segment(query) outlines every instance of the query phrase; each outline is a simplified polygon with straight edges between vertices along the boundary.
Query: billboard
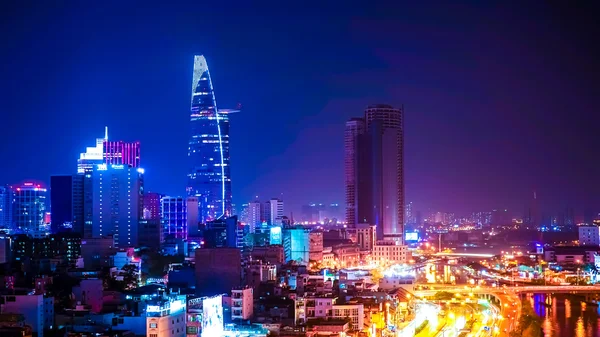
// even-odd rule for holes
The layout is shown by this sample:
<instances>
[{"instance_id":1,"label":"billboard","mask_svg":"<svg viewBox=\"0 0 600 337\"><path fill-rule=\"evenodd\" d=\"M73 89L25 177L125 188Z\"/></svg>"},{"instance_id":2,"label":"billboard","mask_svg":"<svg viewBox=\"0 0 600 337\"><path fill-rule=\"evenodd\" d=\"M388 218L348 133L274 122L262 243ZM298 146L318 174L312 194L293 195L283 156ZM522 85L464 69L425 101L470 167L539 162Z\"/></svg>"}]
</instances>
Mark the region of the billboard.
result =
<instances>
[{"instance_id":1,"label":"billboard","mask_svg":"<svg viewBox=\"0 0 600 337\"><path fill-rule=\"evenodd\" d=\"M270 228L270 244L273 245L281 245L282 243L282 228L278 226L276 226Z\"/></svg>"},{"instance_id":2,"label":"billboard","mask_svg":"<svg viewBox=\"0 0 600 337\"><path fill-rule=\"evenodd\" d=\"M418 232L406 232L405 235L405 241L418 241L419 237L418 236Z\"/></svg>"},{"instance_id":3,"label":"billboard","mask_svg":"<svg viewBox=\"0 0 600 337\"><path fill-rule=\"evenodd\" d=\"M223 310L222 301L222 295L218 295L218 296L203 298L202 321L202 331L201 336L205 337L222 336L224 329Z\"/></svg>"}]
</instances>

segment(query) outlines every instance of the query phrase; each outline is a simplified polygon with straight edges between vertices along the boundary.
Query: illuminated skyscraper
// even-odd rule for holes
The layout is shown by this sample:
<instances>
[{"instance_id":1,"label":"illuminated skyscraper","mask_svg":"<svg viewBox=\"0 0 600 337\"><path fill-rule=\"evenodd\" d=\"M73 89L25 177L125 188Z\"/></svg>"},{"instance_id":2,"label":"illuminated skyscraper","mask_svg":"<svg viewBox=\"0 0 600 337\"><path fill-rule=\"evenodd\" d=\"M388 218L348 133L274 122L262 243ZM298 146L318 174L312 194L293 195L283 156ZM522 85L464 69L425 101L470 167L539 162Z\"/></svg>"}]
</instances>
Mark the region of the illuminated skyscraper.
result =
<instances>
[{"instance_id":1,"label":"illuminated skyscraper","mask_svg":"<svg viewBox=\"0 0 600 337\"><path fill-rule=\"evenodd\" d=\"M346 122L346 125L344 137L344 154L346 198L346 222L349 227L354 228L358 223L365 222L361 219L357 220L357 211L359 195L357 193L357 186L359 177L358 172L358 168L359 162L358 158L359 150L359 137L365 133L364 119L360 118L353 118Z\"/></svg>"},{"instance_id":2,"label":"illuminated skyscraper","mask_svg":"<svg viewBox=\"0 0 600 337\"><path fill-rule=\"evenodd\" d=\"M13 211L12 207L13 199L13 194L12 189L8 186L0 186L0 229L10 229L13 224Z\"/></svg>"},{"instance_id":3,"label":"illuminated skyscraper","mask_svg":"<svg viewBox=\"0 0 600 337\"><path fill-rule=\"evenodd\" d=\"M231 214L232 202L230 170L229 141L229 110L218 110L208 66L204 56L195 55L194 60L190 119L191 129L188 150L190 169L188 176L187 195L198 197L200 221L204 223Z\"/></svg>"},{"instance_id":4,"label":"illuminated skyscraper","mask_svg":"<svg viewBox=\"0 0 600 337\"><path fill-rule=\"evenodd\" d=\"M132 167L140 167L140 142L133 142L129 143L122 141L111 141L105 140L103 144L103 155L105 164L124 165L128 165Z\"/></svg>"},{"instance_id":5,"label":"illuminated skyscraper","mask_svg":"<svg viewBox=\"0 0 600 337\"><path fill-rule=\"evenodd\" d=\"M268 201L264 203L262 210L262 221L266 222L270 226L281 226L284 214L284 204L282 200L275 198L273 198Z\"/></svg>"},{"instance_id":6,"label":"illuminated skyscraper","mask_svg":"<svg viewBox=\"0 0 600 337\"><path fill-rule=\"evenodd\" d=\"M99 164L120 165L128 165L132 167L140 167L140 142L108 141L108 128L105 126L105 134L104 138L96 138L96 146L86 148L86 152L80 154L80 158L78 159L77 174L83 174L86 170L91 171L94 166Z\"/></svg>"},{"instance_id":7,"label":"illuminated skyscraper","mask_svg":"<svg viewBox=\"0 0 600 337\"><path fill-rule=\"evenodd\" d=\"M38 184L27 182L14 189L14 197L13 210L14 220L17 231L36 237L42 236L48 232L44 227L44 215L46 211L46 204L47 190Z\"/></svg>"},{"instance_id":8,"label":"illuminated skyscraper","mask_svg":"<svg viewBox=\"0 0 600 337\"><path fill-rule=\"evenodd\" d=\"M359 223L367 223L376 226L378 240L389 239L402 242L404 229L404 182L403 159L403 108L394 108L388 105L370 105L365 111L364 118L354 118L346 123L345 144L346 219L349 225L354 226Z\"/></svg>"},{"instance_id":9,"label":"illuminated skyscraper","mask_svg":"<svg viewBox=\"0 0 600 337\"><path fill-rule=\"evenodd\" d=\"M92 197L93 203L91 236L95 238L112 235L115 247L119 248L134 247L138 245L138 229L139 221L142 217L143 203L143 169L130 167L125 165L111 165L101 164L94 167L91 173Z\"/></svg>"},{"instance_id":10,"label":"illuminated skyscraper","mask_svg":"<svg viewBox=\"0 0 600 337\"><path fill-rule=\"evenodd\" d=\"M162 198L161 203L162 225L162 237L165 238L170 237L178 239L187 239L189 231L197 231L198 221L198 217L197 213L198 207L197 197L167 197Z\"/></svg>"}]
</instances>

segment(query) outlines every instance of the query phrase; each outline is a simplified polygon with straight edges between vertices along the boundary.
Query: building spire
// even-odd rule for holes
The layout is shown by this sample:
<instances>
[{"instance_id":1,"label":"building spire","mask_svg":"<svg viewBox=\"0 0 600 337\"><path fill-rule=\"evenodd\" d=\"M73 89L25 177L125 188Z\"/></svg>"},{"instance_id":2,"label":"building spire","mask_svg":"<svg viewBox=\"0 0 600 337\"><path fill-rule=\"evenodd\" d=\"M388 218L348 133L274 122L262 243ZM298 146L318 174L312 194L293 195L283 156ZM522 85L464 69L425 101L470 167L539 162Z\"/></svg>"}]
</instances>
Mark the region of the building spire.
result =
<instances>
[{"instance_id":1,"label":"building spire","mask_svg":"<svg viewBox=\"0 0 600 337\"><path fill-rule=\"evenodd\" d=\"M105 134L104 139L107 140L108 140L108 128L109 127L105 126Z\"/></svg>"}]
</instances>

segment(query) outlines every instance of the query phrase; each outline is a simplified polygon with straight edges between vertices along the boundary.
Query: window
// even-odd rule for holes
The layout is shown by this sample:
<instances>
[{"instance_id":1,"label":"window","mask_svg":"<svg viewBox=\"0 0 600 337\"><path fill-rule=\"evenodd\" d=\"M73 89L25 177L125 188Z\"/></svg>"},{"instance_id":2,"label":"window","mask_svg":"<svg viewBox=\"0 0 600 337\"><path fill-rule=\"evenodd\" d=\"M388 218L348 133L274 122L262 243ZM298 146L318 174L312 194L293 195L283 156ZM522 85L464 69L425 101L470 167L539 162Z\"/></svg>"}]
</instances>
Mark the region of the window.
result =
<instances>
[{"instance_id":1,"label":"window","mask_svg":"<svg viewBox=\"0 0 600 337\"><path fill-rule=\"evenodd\" d=\"M149 328L157 328L157 323L150 323Z\"/></svg>"},{"instance_id":2,"label":"window","mask_svg":"<svg viewBox=\"0 0 600 337\"><path fill-rule=\"evenodd\" d=\"M150 334L149 337L158 337L158 334Z\"/></svg>"}]
</instances>

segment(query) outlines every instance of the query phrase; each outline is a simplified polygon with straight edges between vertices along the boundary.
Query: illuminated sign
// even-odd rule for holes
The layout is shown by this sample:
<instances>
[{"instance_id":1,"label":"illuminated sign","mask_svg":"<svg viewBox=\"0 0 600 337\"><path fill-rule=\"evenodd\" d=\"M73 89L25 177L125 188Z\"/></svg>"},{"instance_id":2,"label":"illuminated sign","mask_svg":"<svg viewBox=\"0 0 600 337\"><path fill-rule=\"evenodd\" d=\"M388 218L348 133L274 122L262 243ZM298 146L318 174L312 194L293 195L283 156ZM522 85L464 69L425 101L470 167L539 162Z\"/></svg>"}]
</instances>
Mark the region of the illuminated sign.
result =
<instances>
[{"instance_id":1,"label":"illuminated sign","mask_svg":"<svg viewBox=\"0 0 600 337\"><path fill-rule=\"evenodd\" d=\"M273 245L281 245L282 243L282 231L281 227L275 226L277 227L271 227L270 230L270 244Z\"/></svg>"},{"instance_id":2,"label":"illuminated sign","mask_svg":"<svg viewBox=\"0 0 600 337\"><path fill-rule=\"evenodd\" d=\"M143 174L144 174L145 170L142 168L138 168L137 171L138 173Z\"/></svg>"},{"instance_id":3,"label":"illuminated sign","mask_svg":"<svg viewBox=\"0 0 600 337\"><path fill-rule=\"evenodd\" d=\"M159 306L152 305L148 305L146 309L147 312L161 312L161 307Z\"/></svg>"},{"instance_id":4,"label":"illuminated sign","mask_svg":"<svg viewBox=\"0 0 600 337\"><path fill-rule=\"evenodd\" d=\"M107 169L107 165L105 164L98 164L97 166L97 170L100 171L106 171Z\"/></svg>"},{"instance_id":5,"label":"illuminated sign","mask_svg":"<svg viewBox=\"0 0 600 337\"><path fill-rule=\"evenodd\" d=\"M114 169L123 169L124 167L124 165L112 165L110 166Z\"/></svg>"},{"instance_id":6,"label":"illuminated sign","mask_svg":"<svg viewBox=\"0 0 600 337\"><path fill-rule=\"evenodd\" d=\"M418 241L419 237L417 232L408 232L406 233L405 234L405 240L408 241Z\"/></svg>"},{"instance_id":7,"label":"illuminated sign","mask_svg":"<svg viewBox=\"0 0 600 337\"><path fill-rule=\"evenodd\" d=\"M222 336L224 329L223 311L222 300L222 295L203 299L202 329L202 337Z\"/></svg>"},{"instance_id":8,"label":"illuminated sign","mask_svg":"<svg viewBox=\"0 0 600 337\"><path fill-rule=\"evenodd\" d=\"M175 300L170 303L170 314L174 314L183 309L185 310L185 302L182 300Z\"/></svg>"}]
</instances>

